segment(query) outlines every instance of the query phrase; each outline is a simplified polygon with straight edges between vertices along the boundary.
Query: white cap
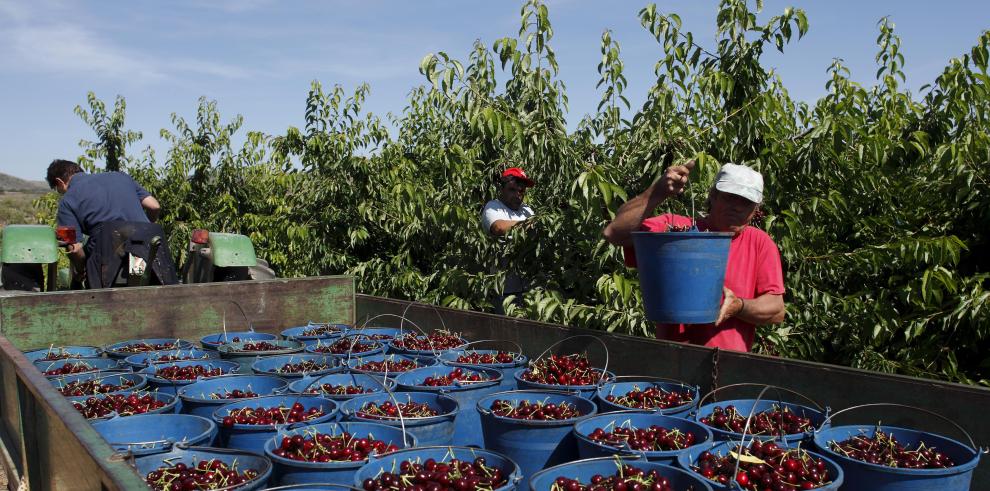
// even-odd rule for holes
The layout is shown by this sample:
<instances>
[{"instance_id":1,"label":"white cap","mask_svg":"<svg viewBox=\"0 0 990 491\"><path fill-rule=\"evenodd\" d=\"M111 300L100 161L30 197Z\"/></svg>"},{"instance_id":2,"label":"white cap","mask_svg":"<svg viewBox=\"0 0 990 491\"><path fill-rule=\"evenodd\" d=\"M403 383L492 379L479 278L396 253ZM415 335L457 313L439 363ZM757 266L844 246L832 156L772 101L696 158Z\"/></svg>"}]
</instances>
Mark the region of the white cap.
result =
<instances>
[{"instance_id":1,"label":"white cap","mask_svg":"<svg viewBox=\"0 0 990 491\"><path fill-rule=\"evenodd\" d=\"M763 178L760 173L746 166L730 163L726 163L721 168L716 176L714 187L719 191L737 195L745 198L757 204L761 203L763 198Z\"/></svg>"}]
</instances>

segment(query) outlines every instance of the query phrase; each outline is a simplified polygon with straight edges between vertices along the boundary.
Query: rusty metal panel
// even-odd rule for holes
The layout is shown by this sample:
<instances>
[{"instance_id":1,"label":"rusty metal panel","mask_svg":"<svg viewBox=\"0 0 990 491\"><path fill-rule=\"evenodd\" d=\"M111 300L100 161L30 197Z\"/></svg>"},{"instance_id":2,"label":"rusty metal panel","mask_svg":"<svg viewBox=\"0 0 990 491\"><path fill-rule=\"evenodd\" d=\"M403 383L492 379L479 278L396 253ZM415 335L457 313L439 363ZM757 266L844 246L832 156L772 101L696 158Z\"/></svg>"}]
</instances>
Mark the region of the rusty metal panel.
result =
<instances>
[{"instance_id":1,"label":"rusty metal panel","mask_svg":"<svg viewBox=\"0 0 990 491\"><path fill-rule=\"evenodd\" d=\"M243 308L251 324L257 331L276 332L286 327L303 325L308 321L321 321L352 324L354 320L354 278L346 276L339 276L202 284L75 291L19 295L0 298L0 334L6 337L18 348L24 350L58 344L104 345L123 340L146 337L176 337L196 341L202 336L220 331L225 318L227 329L243 329L249 325L232 301Z\"/></svg>"},{"instance_id":2,"label":"rusty metal panel","mask_svg":"<svg viewBox=\"0 0 990 491\"><path fill-rule=\"evenodd\" d=\"M408 319L427 330L445 327L463 333L468 339L505 339L517 342L530 357L537 356L553 343L577 334L593 335L605 343L610 354L608 369L620 375L645 375L677 379L701 386L703 395L713 387L739 383L757 383L775 385L802 392L833 411L866 403L881 402L911 405L935 412L955 421L968 431L978 446L990 446L990 421L985 417L990 405L990 389L917 378L879 373L839 366L728 351L717 351L709 348L574 328L482 313L434 307L429 305L362 295L357 295L358 319L367 319L380 314L406 315ZM967 441L952 425L923 414L901 409L861 410L841 415L835 424L866 424L879 422L931 431L962 441ZM590 359L599 367L605 361L601 346L597 341L584 337L563 343L557 349L568 352L587 352ZM990 489L990 464L985 457L975 471L972 489ZM757 390L718 394L723 399L756 397ZM382 317L374 320L375 325L398 326L400 320L394 317Z\"/></svg>"}]
</instances>

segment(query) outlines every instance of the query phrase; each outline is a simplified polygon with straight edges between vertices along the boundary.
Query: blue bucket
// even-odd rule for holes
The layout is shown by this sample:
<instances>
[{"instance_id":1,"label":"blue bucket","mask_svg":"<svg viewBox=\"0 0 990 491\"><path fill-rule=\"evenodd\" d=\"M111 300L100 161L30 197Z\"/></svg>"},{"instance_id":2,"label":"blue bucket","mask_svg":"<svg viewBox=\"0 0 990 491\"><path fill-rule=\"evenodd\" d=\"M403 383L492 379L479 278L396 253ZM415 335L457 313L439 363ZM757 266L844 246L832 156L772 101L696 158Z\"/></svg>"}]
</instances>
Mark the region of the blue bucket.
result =
<instances>
[{"instance_id":1,"label":"blue bucket","mask_svg":"<svg viewBox=\"0 0 990 491\"><path fill-rule=\"evenodd\" d=\"M338 372L344 369L339 358L326 355L300 354L272 356L259 359L252 364L251 368L254 373L273 375L292 380L307 377L317 377L326 374ZM317 366L326 364L328 368L323 368L311 371L294 373L279 371L287 364L296 364L306 362L312 362Z\"/></svg>"},{"instance_id":2,"label":"blue bucket","mask_svg":"<svg viewBox=\"0 0 990 491\"><path fill-rule=\"evenodd\" d=\"M263 489L267 484L272 471L272 465L269 459L259 454L241 451L216 448L198 447L191 447L182 449L174 449L168 452L140 457L135 460L134 465L138 474L144 479L151 472L165 466L171 466L181 463L191 467L198 466L198 462L217 459L230 466L236 465L239 474L249 469L256 471L259 475L236 489L240 491L252 491Z\"/></svg>"},{"instance_id":3,"label":"blue bucket","mask_svg":"<svg viewBox=\"0 0 990 491\"><path fill-rule=\"evenodd\" d=\"M484 442L480 429L481 423L480 415L475 411L471 410L482 397L500 391L501 374L498 370L483 368L468 368L441 366L433 366L414 370L397 375L395 380L400 390L409 391L434 392L449 396L457 401L460 408L465 408L458 412L455 422L453 445L462 446L483 446ZM423 385L426 378L446 376L459 369L468 374L477 374L485 380L477 382L457 383L453 385L436 387Z\"/></svg>"},{"instance_id":4,"label":"blue bucket","mask_svg":"<svg viewBox=\"0 0 990 491\"><path fill-rule=\"evenodd\" d=\"M236 372L239 366L238 364L233 362L220 360L205 360L201 361L192 360L188 361L180 361L167 363L155 364L139 371L148 378L149 386L153 389L163 393L176 394L179 388L196 382L196 380L174 380L162 378L156 375L157 371L164 368L174 366L203 366L211 370L217 368L221 370L221 375L225 375Z\"/></svg>"},{"instance_id":5,"label":"blue bucket","mask_svg":"<svg viewBox=\"0 0 990 491\"><path fill-rule=\"evenodd\" d=\"M720 308L729 249L733 234L726 232L706 232L691 231L687 232L632 232L643 299L647 317L651 321L670 324L709 324L715 322Z\"/></svg>"},{"instance_id":6,"label":"blue bucket","mask_svg":"<svg viewBox=\"0 0 990 491\"><path fill-rule=\"evenodd\" d=\"M289 383L289 393L317 395L341 402L363 395L383 392L382 379L370 375L358 373L338 373L315 377L307 377ZM324 385L337 386L352 386L360 388L364 392L357 394L343 394L327 392L323 387ZM383 382L390 391L395 387L395 379L388 379Z\"/></svg>"},{"instance_id":7,"label":"blue bucket","mask_svg":"<svg viewBox=\"0 0 990 491\"><path fill-rule=\"evenodd\" d=\"M529 371L529 368L515 372L514 377L518 386L522 390L551 391L562 391L576 393L586 398L590 399L594 398L596 394L603 384L615 378L615 375L611 372L604 372L604 377L601 377L601 383L594 385L568 385L550 384L528 381L522 377ZM602 370L595 368L596 373L601 374Z\"/></svg>"},{"instance_id":8,"label":"blue bucket","mask_svg":"<svg viewBox=\"0 0 990 491\"><path fill-rule=\"evenodd\" d=\"M117 392L108 395L119 395L128 396L131 394L135 394L142 398L145 395L151 395L153 399L166 403L163 407L151 410L143 414L152 414L175 413L178 400L175 395L151 391L126 391L124 392ZM68 402L74 406L77 403L84 406L86 400L91 397L96 397L98 398L107 396L107 394L103 394L96 396L88 396L70 397L66 398ZM124 417L137 416L135 415L121 415L116 413L112 413L102 418L91 418L90 421L103 420L107 420L115 416Z\"/></svg>"},{"instance_id":9,"label":"blue bucket","mask_svg":"<svg viewBox=\"0 0 990 491\"><path fill-rule=\"evenodd\" d=\"M165 363L171 361L203 360L219 358L218 352L194 348L188 349L146 352L142 353L138 353L124 358L124 364L134 370L140 370L148 366L153 363ZM167 360L166 357L177 357L177 360Z\"/></svg>"},{"instance_id":10,"label":"blue bucket","mask_svg":"<svg viewBox=\"0 0 990 491\"><path fill-rule=\"evenodd\" d=\"M321 342L325 344L329 340L341 337L347 332L350 326L343 324L331 324L311 323L307 325L289 328L282 331L281 334L284 338L303 342L307 346L315 345ZM326 333L305 335L305 332L315 329L325 329L331 331Z\"/></svg>"},{"instance_id":11,"label":"blue bucket","mask_svg":"<svg viewBox=\"0 0 990 491\"><path fill-rule=\"evenodd\" d=\"M608 397L620 398L635 390L646 390L654 387L664 392L676 391L682 393L690 393L691 401L680 405L661 409L653 408L641 409L641 410L654 411L660 414L671 415L679 415L687 412L697 405L699 398L699 387L686 384L682 382L652 377L638 376L620 376L602 385L596 393L596 399L600 412L624 411L633 409L640 410L639 408L624 405L619 401L609 401Z\"/></svg>"},{"instance_id":12,"label":"blue bucket","mask_svg":"<svg viewBox=\"0 0 990 491\"><path fill-rule=\"evenodd\" d=\"M358 470L354 477L354 486L361 488L364 480L375 478L384 472L396 472L403 461L422 462L432 459L439 463L446 463L454 459L470 462L481 456L486 460L486 466L499 468L507 478L507 483L490 491L511 491L516 489L522 479L520 467L511 458L492 451L468 447L432 446L402 450L374 459L369 463Z\"/></svg>"},{"instance_id":13,"label":"blue bucket","mask_svg":"<svg viewBox=\"0 0 990 491\"><path fill-rule=\"evenodd\" d=\"M208 418L212 418L213 413L219 408L229 403L244 399L226 399L214 398L212 394L228 392L235 390L250 390L257 393L260 397L279 394L287 388L288 382L278 377L259 375L228 375L224 376L202 379L178 389L177 394L181 401L181 412Z\"/></svg>"},{"instance_id":14,"label":"blue bucket","mask_svg":"<svg viewBox=\"0 0 990 491\"><path fill-rule=\"evenodd\" d=\"M817 451L836 462L845 473L845 484L842 489L852 491L905 491L928 490L951 491L969 491L971 484L972 474L980 459L980 452L973 448L955 440L931 433L897 427L869 425L858 426L847 425L821 429L814 434L814 445ZM893 435L899 442L907 447L914 447L921 441L950 457L956 466L942 469L910 469L896 468L873 464L857 460L834 451L829 446L829 442L840 442L858 435L874 436L878 429Z\"/></svg>"},{"instance_id":15,"label":"blue bucket","mask_svg":"<svg viewBox=\"0 0 990 491\"><path fill-rule=\"evenodd\" d=\"M221 345L236 342L259 341L272 341L280 339L278 335L264 332L256 332L252 330L250 331L232 331L216 333L204 336L200 339L200 343L203 349L210 350L217 350ZM235 337L238 341L234 341Z\"/></svg>"},{"instance_id":16,"label":"blue bucket","mask_svg":"<svg viewBox=\"0 0 990 491\"><path fill-rule=\"evenodd\" d=\"M123 359L131 355L141 352L186 349L194 347L189 341L175 338L145 338L125 341L108 345L103 349L107 356L117 359ZM135 349L140 349L140 351L135 351ZM150 349L154 347L159 349Z\"/></svg>"},{"instance_id":17,"label":"blue bucket","mask_svg":"<svg viewBox=\"0 0 990 491\"><path fill-rule=\"evenodd\" d=\"M705 481L710 485L713 490L722 491L737 490L738 483L727 486L707 479L692 469L698 462L700 455L705 452L710 452L718 456L725 456L731 450L739 444L739 442L729 441L714 441L694 446L677 456L677 463L679 467ZM826 456L814 451L808 451L809 455L816 458L821 458L825 463L832 481L831 483L814 489L818 491L835 491L841 489L849 489L843 486L844 476L843 470L832 460ZM785 448L804 447L804 445L797 445L790 447ZM752 443L751 439L747 438L747 446Z\"/></svg>"},{"instance_id":18,"label":"blue bucket","mask_svg":"<svg viewBox=\"0 0 990 491\"><path fill-rule=\"evenodd\" d=\"M255 408L261 407L266 408L281 406L290 408L297 402L303 405L305 412L315 407L320 408L325 414L311 420L295 424L299 426L306 426L329 421L336 421L338 417L337 404L332 400L320 397L291 395L274 395L252 399L242 400L230 403L215 410L212 416L213 421L220 427L220 444L225 447L263 453L266 440L273 438L279 425L257 425L235 424L231 427L225 427L222 423L223 418L234 410L248 407Z\"/></svg>"},{"instance_id":19,"label":"blue bucket","mask_svg":"<svg viewBox=\"0 0 990 491\"><path fill-rule=\"evenodd\" d=\"M130 452L136 456L168 451L177 442L188 446L197 445L211 446L217 433L217 427L214 422L202 417L182 414L144 414L127 417L121 417L95 422L92 427L118 452Z\"/></svg>"},{"instance_id":20,"label":"blue bucket","mask_svg":"<svg viewBox=\"0 0 990 491\"><path fill-rule=\"evenodd\" d=\"M94 346L66 346L56 347L52 347L24 352L25 357L32 362L44 360L49 354L56 355L67 356L70 358L97 358L102 356L102 349ZM47 361L58 361L53 359Z\"/></svg>"},{"instance_id":21,"label":"blue bucket","mask_svg":"<svg viewBox=\"0 0 990 491\"><path fill-rule=\"evenodd\" d=\"M347 485L354 483L354 476L358 469L368 463L368 459L359 461L309 462L294 460L274 454L275 446L280 446L282 438L297 435L308 437L318 434L337 436L348 432L355 439L372 437L377 440L396 445L401 449L415 447L417 442L411 433L405 440L401 428L374 423L358 422L333 422L280 431L265 444L265 454L275 465L273 481L280 485L311 483L333 483Z\"/></svg>"},{"instance_id":22,"label":"blue bucket","mask_svg":"<svg viewBox=\"0 0 990 491\"><path fill-rule=\"evenodd\" d=\"M589 435L597 428L602 428L608 431L613 427L630 427L640 429L647 429L653 426L663 427L669 430L676 430L694 435L695 439L693 446L713 441L712 433L706 426L679 417L664 415L647 411L624 411L601 414L582 420L575 424L573 430L577 443L579 457L583 459L621 455L635 455L645 457L647 461L675 465L678 455L691 448L665 451L644 451L634 450L625 445L621 447L608 445L591 439Z\"/></svg>"},{"instance_id":23,"label":"blue bucket","mask_svg":"<svg viewBox=\"0 0 990 491\"><path fill-rule=\"evenodd\" d=\"M415 369L434 366L438 363L437 358L426 356L416 356L396 354L392 353L388 354L380 354L365 355L347 360L346 365L351 372L361 373L381 377L393 378L404 372L390 372L376 371L358 368L371 362L380 362L388 360L394 362L411 361L417 365Z\"/></svg>"},{"instance_id":24,"label":"blue bucket","mask_svg":"<svg viewBox=\"0 0 990 491\"><path fill-rule=\"evenodd\" d=\"M383 353L385 349L385 344L379 341L368 339L364 339L363 335L350 333L341 337L330 339L325 342L320 342L306 347L305 352L313 354L323 354L336 357L346 361L348 361L356 357L361 357ZM339 353L335 353L330 351L336 344L340 344L340 348L346 350L348 346L354 346L356 343L363 351L346 351Z\"/></svg>"},{"instance_id":25,"label":"blue bucket","mask_svg":"<svg viewBox=\"0 0 990 491\"><path fill-rule=\"evenodd\" d=\"M607 477L615 475L621 465L630 465L641 470L645 473L655 470L663 477L668 479L672 490L712 491L712 488L705 479L670 465L658 462L642 461L624 457L620 459L613 456L609 457L587 459L563 464L543 470L531 476L529 482L529 490L534 491L551 491L554 487L555 480L559 477L578 480L583 484L589 485L593 476L598 475Z\"/></svg>"},{"instance_id":26,"label":"blue bucket","mask_svg":"<svg viewBox=\"0 0 990 491\"><path fill-rule=\"evenodd\" d=\"M520 464L524 479L545 468L574 460L578 456L576 440L572 432L573 425L583 419L594 415L598 411L595 403L589 399L570 393L555 391L533 391L520 390L492 394L480 399L475 406L481 417L481 425L485 444L484 448L496 451L504 454ZM489 409L495 400L506 400L514 406L523 401L559 404L565 402L576 405L582 417L563 420L549 421L515 419L496 415Z\"/></svg>"},{"instance_id":27,"label":"blue bucket","mask_svg":"<svg viewBox=\"0 0 990 491\"><path fill-rule=\"evenodd\" d=\"M253 373L251 368L254 363L262 358L271 356L286 355L302 352L305 346L301 341L287 340L270 340L265 342L274 345L278 349L262 351L250 351L244 349L247 344L252 342L227 343L217 348L221 358L238 363L240 366L238 373L247 374Z\"/></svg>"},{"instance_id":28,"label":"blue bucket","mask_svg":"<svg viewBox=\"0 0 990 491\"><path fill-rule=\"evenodd\" d=\"M147 384L147 378L140 374L129 373L95 372L91 372L52 378L49 379L53 386L66 396L76 396L95 395L97 392L88 392L77 394L72 393L72 386L78 383L92 381L99 384L122 386L125 382L129 382L133 384L120 390L99 393L106 393L129 392L143 389Z\"/></svg>"},{"instance_id":29,"label":"blue bucket","mask_svg":"<svg viewBox=\"0 0 990 491\"><path fill-rule=\"evenodd\" d=\"M444 352L459 348L469 343L467 339L461 338L462 343L458 347L447 349L425 350L410 349L397 345L401 343L401 338L397 337L388 342L389 352L416 356L427 356L436 357ZM421 335L416 335L412 333L404 333L403 337L408 336L412 336L418 339L422 339L427 336Z\"/></svg>"},{"instance_id":30,"label":"blue bucket","mask_svg":"<svg viewBox=\"0 0 990 491\"><path fill-rule=\"evenodd\" d=\"M395 337L399 335L404 331L398 328L386 327L365 327L363 328L355 328L348 332L352 333L361 334L373 340L381 342L386 346L386 352L389 351L388 347L391 340Z\"/></svg>"},{"instance_id":31,"label":"blue bucket","mask_svg":"<svg viewBox=\"0 0 990 491\"><path fill-rule=\"evenodd\" d=\"M371 422L401 427L402 423L399 418L385 419L359 415L358 411L367 403L381 404L386 402L401 403L415 402L421 404L425 403L439 413L437 416L418 418L404 418L404 424L407 432L415 436L419 445L427 446L434 445L449 445L453 442L454 428L454 422L459 409L457 401L447 396L433 393L415 392L407 392L391 394L385 393L372 394L359 396L342 403L340 409L342 420Z\"/></svg>"},{"instance_id":32,"label":"blue bucket","mask_svg":"<svg viewBox=\"0 0 990 491\"><path fill-rule=\"evenodd\" d=\"M37 361L32 364L48 378L85 373L89 373L101 371L114 371L129 372L130 370L121 366L119 360L107 358L80 358L76 359L72 359L53 361ZM76 369L80 370L73 373L65 374L47 374L47 372L63 368L67 364Z\"/></svg>"},{"instance_id":33,"label":"blue bucket","mask_svg":"<svg viewBox=\"0 0 990 491\"><path fill-rule=\"evenodd\" d=\"M500 350L487 350L471 349L469 350L452 350L441 353L439 357L439 361L444 364L450 366L455 366L467 368L485 368L498 370L502 376L499 386L500 391L516 390L518 388L515 374L525 369L528 362L528 357L521 353L512 353L514 362L508 363L474 364L455 361L461 356L475 353L483 355L494 355L500 352Z\"/></svg>"},{"instance_id":34,"label":"blue bucket","mask_svg":"<svg viewBox=\"0 0 990 491\"><path fill-rule=\"evenodd\" d=\"M738 399L740 400L728 400L706 404L699 407L692 418L702 424L701 419L711 415L716 406L726 407L730 405L734 406L744 419L753 410L754 418L757 413L772 409L775 405L789 409L799 416L810 418L812 429L826 423L827 411L822 411L798 404L773 400ZM706 425L711 430L716 440L733 440L740 441L744 434L725 430ZM811 440L811 431L803 433L788 434L778 438L790 445L798 442ZM750 433L747 436L767 437L769 436Z\"/></svg>"}]
</instances>

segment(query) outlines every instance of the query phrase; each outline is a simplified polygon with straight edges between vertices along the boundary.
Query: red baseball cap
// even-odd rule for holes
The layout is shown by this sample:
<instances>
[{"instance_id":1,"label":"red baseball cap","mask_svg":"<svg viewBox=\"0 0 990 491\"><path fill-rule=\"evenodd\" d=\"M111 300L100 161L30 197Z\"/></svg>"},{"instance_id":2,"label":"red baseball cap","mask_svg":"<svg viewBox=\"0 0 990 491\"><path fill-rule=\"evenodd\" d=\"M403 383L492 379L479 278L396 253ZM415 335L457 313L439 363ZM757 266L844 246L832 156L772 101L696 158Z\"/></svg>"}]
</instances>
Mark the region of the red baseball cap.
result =
<instances>
[{"instance_id":1,"label":"red baseball cap","mask_svg":"<svg viewBox=\"0 0 990 491\"><path fill-rule=\"evenodd\" d=\"M531 187L535 185L535 181L527 177L525 173L521 168L517 167L512 167L507 169L502 173L502 177L513 177L518 179L524 182L527 187Z\"/></svg>"}]
</instances>

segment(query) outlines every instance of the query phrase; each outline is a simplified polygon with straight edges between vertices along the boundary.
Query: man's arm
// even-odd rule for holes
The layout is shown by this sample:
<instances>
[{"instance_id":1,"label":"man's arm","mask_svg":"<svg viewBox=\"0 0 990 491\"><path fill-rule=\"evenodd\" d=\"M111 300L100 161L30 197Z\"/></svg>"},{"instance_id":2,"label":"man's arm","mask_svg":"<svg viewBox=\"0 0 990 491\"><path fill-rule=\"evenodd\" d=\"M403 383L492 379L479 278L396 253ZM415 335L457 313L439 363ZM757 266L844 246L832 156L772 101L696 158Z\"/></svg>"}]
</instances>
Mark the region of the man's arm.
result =
<instances>
[{"instance_id":1,"label":"man's arm","mask_svg":"<svg viewBox=\"0 0 990 491\"><path fill-rule=\"evenodd\" d=\"M154 197L149 195L142 199L141 202L142 207L144 208L149 219L152 223L156 222L159 216L161 207L159 202Z\"/></svg>"},{"instance_id":2,"label":"man's arm","mask_svg":"<svg viewBox=\"0 0 990 491\"><path fill-rule=\"evenodd\" d=\"M502 236L506 235L513 227L524 220L496 220L491 224L489 231L492 235L498 236Z\"/></svg>"},{"instance_id":3,"label":"man's arm","mask_svg":"<svg viewBox=\"0 0 990 491\"><path fill-rule=\"evenodd\" d=\"M730 289L723 287L725 298L722 305L716 325L720 324L727 319L734 317L754 325L780 324L784 321L786 309L782 294L766 293L753 299L744 300L736 296Z\"/></svg>"},{"instance_id":4,"label":"man's arm","mask_svg":"<svg viewBox=\"0 0 990 491\"><path fill-rule=\"evenodd\" d=\"M663 177L651 185L647 190L631 199L622 205L617 212L616 216L604 231L605 238L609 243L619 246L632 246L631 233L639 230L642 222L662 202L669 197L681 194L687 184L690 171L695 165L694 160L683 165L673 166L667 169Z\"/></svg>"}]
</instances>

